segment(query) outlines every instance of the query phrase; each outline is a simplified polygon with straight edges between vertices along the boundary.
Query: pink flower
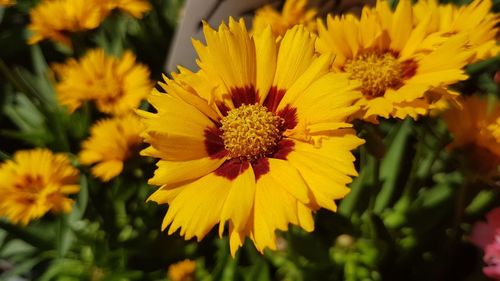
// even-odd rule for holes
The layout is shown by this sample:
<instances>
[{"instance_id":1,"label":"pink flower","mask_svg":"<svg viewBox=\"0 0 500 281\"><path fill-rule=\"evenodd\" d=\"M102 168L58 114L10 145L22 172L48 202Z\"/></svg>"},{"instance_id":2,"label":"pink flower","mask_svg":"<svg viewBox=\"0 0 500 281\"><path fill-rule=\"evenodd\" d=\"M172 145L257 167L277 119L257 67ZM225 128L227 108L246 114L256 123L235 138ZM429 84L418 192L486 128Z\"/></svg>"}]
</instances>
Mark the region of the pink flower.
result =
<instances>
[{"instance_id":1,"label":"pink flower","mask_svg":"<svg viewBox=\"0 0 500 281\"><path fill-rule=\"evenodd\" d=\"M500 280L500 207L492 210L486 215L486 222L477 222L472 229L471 242L484 250L485 254L483 259L486 265L483 269L483 273L487 276L496 280Z\"/></svg>"}]
</instances>

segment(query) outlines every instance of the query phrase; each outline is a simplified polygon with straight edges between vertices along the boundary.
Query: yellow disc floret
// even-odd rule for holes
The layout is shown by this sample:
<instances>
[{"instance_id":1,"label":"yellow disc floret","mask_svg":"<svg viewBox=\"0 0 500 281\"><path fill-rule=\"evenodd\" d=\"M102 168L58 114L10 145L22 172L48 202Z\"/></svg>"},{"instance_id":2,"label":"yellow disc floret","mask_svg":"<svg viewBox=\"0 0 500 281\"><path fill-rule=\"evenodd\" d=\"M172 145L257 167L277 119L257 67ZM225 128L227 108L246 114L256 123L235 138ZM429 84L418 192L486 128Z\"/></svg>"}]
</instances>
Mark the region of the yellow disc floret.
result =
<instances>
[{"instance_id":1,"label":"yellow disc floret","mask_svg":"<svg viewBox=\"0 0 500 281\"><path fill-rule=\"evenodd\" d=\"M350 78L361 81L362 83L362 91L365 97L373 97L382 96L388 88L393 88L399 86L401 83L401 78L402 68L400 64L393 54L389 53L385 53L381 54L374 52L360 55L354 59L346 63L345 67L345 71L351 74Z\"/></svg>"},{"instance_id":2,"label":"yellow disc floret","mask_svg":"<svg viewBox=\"0 0 500 281\"><path fill-rule=\"evenodd\" d=\"M221 124L221 129L223 132L223 139L226 150L230 152L230 156L234 158L241 157L245 157L250 160L259 158L270 153L277 145L281 137L281 128L284 121L281 117L275 115L262 105L256 104L244 105L230 111L227 116L222 119Z\"/></svg>"}]
</instances>

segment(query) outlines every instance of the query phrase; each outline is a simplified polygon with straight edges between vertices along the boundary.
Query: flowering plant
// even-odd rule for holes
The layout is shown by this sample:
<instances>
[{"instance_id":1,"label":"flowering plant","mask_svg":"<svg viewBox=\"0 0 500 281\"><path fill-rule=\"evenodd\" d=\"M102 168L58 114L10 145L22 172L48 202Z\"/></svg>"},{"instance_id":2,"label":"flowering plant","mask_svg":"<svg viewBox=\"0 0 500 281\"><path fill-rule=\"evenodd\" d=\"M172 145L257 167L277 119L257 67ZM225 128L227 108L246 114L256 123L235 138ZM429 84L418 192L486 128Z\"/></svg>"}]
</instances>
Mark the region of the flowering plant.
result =
<instances>
[{"instance_id":1,"label":"flowering plant","mask_svg":"<svg viewBox=\"0 0 500 281\"><path fill-rule=\"evenodd\" d=\"M237 14L226 14L224 22L200 21L200 38L192 40L196 68L179 67L167 74L163 67L185 4L183 0L48 0L0 1L0 135L0 280L262 280L500 280L500 129L498 16L498 0L452 1L444 4L436 0L378 0L370 5L348 0L334 2L297 0L276 1L250 11L251 19L243 19Z\"/></svg>"}]
</instances>

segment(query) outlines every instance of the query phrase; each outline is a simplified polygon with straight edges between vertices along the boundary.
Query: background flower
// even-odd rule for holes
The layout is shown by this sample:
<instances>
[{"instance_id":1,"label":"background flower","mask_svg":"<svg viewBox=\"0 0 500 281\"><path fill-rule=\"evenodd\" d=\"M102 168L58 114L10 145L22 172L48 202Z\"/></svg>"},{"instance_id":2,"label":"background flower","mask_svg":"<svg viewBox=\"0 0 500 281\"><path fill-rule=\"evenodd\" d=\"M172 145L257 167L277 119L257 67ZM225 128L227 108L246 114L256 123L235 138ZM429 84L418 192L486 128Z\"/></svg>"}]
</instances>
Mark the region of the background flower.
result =
<instances>
[{"instance_id":1,"label":"background flower","mask_svg":"<svg viewBox=\"0 0 500 281\"><path fill-rule=\"evenodd\" d=\"M31 44L35 44L44 39L48 39L68 45L71 45L70 37L71 33L94 29L98 27L104 19L105 14L101 7L93 1L81 0L42 0L30 13L31 22L28 27L32 34L28 41Z\"/></svg>"},{"instance_id":2,"label":"background flower","mask_svg":"<svg viewBox=\"0 0 500 281\"><path fill-rule=\"evenodd\" d=\"M484 261L486 265L483 269L483 271L487 276L496 280L500 280L500 208L495 208L486 215L486 222L479 222L475 223L472 231L471 238L472 243L484 250Z\"/></svg>"},{"instance_id":3,"label":"background flower","mask_svg":"<svg viewBox=\"0 0 500 281\"><path fill-rule=\"evenodd\" d=\"M0 209L0 215L5 217L14 223L20 223L26 225L31 221L39 218L50 211L57 212L69 212L74 201L66 197L79 191L78 180L79 171L72 167L69 158L63 154L54 154L50 151L46 149L35 149L33 150L22 150L15 153L12 160L8 160L0 165Z\"/></svg>"},{"instance_id":4,"label":"background flower","mask_svg":"<svg viewBox=\"0 0 500 281\"><path fill-rule=\"evenodd\" d=\"M145 13L151 10L151 5L148 1L142 0L96 0L96 3L101 4L106 10L111 11L115 9L118 9L127 13L136 18L142 18Z\"/></svg>"},{"instance_id":5,"label":"background flower","mask_svg":"<svg viewBox=\"0 0 500 281\"><path fill-rule=\"evenodd\" d=\"M191 260L186 259L177 263L170 265L168 269L168 277L173 281L194 281L195 279L194 273L195 273L196 266L196 262Z\"/></svg>"},{"instance_id":6,"label":"background flower","mask_svg":"<svg viewBox=\"0 0 500 281\"><path fill-rule=\"evenodd\" d=\"M92 168L92 174L104 181L108 181L117 176L122 172L124 166L124 162L138 153L141 142L139 135L143 129L142 124L136 116L131 114L123 117L116 117L112 119L106 119L98 121L90 130L90 137L82 143L82 149L79 154L79 159L82 164L87 165L94 165Z\"/></svg>"},{"instance_id":7,"label":"background flower","mask_svg":"<svg viewBox=\"0 0 500 281\"><path fill-rule=\"evenodd\" d=\"M362 109L353 117L374 121L380 116L386 118L393 117L403 119L409 116L415 119L419 116L428 114L429 110L436 107L436 103L441 99L452 99L456 94L446 90L446 86L467 79L463 69L472 54L466 47L468 39L465 35L451 37L435 49L429 49L422 47L428 40L425 33L429 22L416 23L412 21L413 13L410 1L401 0L393 13L386 1L378 1L375 8L365 7L359 19L351 15L328 17L326 23L320 22L318 29L319 38L317 42L317 49L321 54L332 53L336 55L332 71L350 74L349 78L361 81L363 96L358 103Z\"/></svg>"},{"instance_id":8,"label":"background flower","mask_svg":"<svg viewBox=\"0 0 500 281\"><path fill-rule=\"evenodd\" d=\"M437 32L441 35L448 36L461 33L467 34L469 39L468 43L468 47L472 49L474 53L473 61L483 60L495 56L500 52L500 48L497 44L497 40L499 15L491 12L493 5L492 0L475 0L466 5L457 5L452 3L442 4L435 0L423 0L415 3L414 8L414 15L418 22L431 22L427 27L427 32L432 33Z\"/></svg>"},{"instance_id":9,"label":"background flower","mask_svg":"<svg viewBox=\"0 0 500 281\"><path fill-rule=\"evenodd\" d=\"M88 52L79 60L71 59L64 64L55 65L54 70L60 80L56 87L56 89L60 103L65 106L72 112L81 106L85 101L93 101L99 111L113 115L123 115L129 113L138 107L142 99L145 98L151 89L151 83L149 79L149 71L147 67L141 64L136 63L136 58L134 54L130 52L125 52L123 56L117 57L107 55L102 49L95 49Z\"/></svg>"},{"instance_id":10,"label":"background flower","mask_svg":"<svg viewBox=\"0 0 500 281\"><path fill-rule=\"evenodd\" d=\"M487 173L492 172L496 172L497 168L500 163L500 143L495 136L494 131L491 126L495 126L500 114L500 104L495 100L490 108L488 101L477 96L459 98L459 105L451 108L445 112L444 117L450 131L454 137L453 141L449 146L450 149L457 149L463 151L470 162L470 167L479 171Z\"/></svg>"},{"instance_id":11,"label":"background flower","mask_svg":"<svg viewBox=\"0 0 500 281\"><path fill-rule=\"evenodd\" d=\"M277 11L270 5L266 5L256 11L253 19L252 28L253 32L261 32L270 25L275 36L283 36L289 28L291 28L295 25L301 24L307 27L311 31L316 31L316 16L317 12L315 8L308 8L308 0L286 0L283 6L281 13Z\"/></svg>"}]
</instances>

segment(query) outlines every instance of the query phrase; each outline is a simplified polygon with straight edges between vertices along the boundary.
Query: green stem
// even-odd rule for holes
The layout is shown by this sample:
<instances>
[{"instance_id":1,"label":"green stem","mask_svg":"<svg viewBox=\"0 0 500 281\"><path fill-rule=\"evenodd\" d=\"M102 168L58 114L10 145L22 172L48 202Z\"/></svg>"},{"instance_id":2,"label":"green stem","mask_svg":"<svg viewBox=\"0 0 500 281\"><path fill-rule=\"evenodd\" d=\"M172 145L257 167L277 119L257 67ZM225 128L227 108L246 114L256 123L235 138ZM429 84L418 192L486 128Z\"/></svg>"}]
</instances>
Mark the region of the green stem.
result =
<instances>
[{"instance_id":1,"label":"green stem","mask_svg":"<svg viewBox=\"0 0 500 281\"><path fill-rule=\"evenodd\" d=\"M20 92L25 92L23 93L29 92L29 88L28 90L22 83L21 84L3 60L0 57L0 72L5 76L7 80L11 82L14 87Z\"/></svg>"}]
</instances>

